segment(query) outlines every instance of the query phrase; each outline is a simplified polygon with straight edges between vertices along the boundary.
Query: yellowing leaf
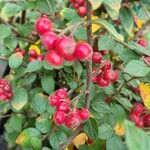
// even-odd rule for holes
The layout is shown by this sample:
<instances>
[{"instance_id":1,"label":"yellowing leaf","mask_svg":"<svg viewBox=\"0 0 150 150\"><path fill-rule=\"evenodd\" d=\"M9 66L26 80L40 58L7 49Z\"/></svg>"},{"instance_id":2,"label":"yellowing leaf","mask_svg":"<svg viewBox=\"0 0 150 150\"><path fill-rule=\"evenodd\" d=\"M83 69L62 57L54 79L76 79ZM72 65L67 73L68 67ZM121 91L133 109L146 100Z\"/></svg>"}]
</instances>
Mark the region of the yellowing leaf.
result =
<instances>
[{"instance_id":1,"label":"yellowing leaf","mask_svg":"<svg viewBox=\"0 0 150 150\"><path fill-rule=\"evenodd\" d=\"M77 136L76 137L73 141L74 144L77 148L81 145L85 144L85 142L86 142L88 138L86 134L84 133L82 133Z\"/></svg>"},{"instance_id":2,"label":"yellowing leaf","mask_svg":"<svg viewBox=\"0 0 150 150\"><path fill-rule=\"evenodd\" d=\"M141 29L144 23L141 19L138 18L138 16L134 16L134 21L136 25L139 29Z\"/></svg>"},{"instance_id":3,"label":"yellowing leaf","mask_svg":"<svg viewBox=\"0 0 150 150\"><path fill-rule=\"evenodd\" d=\"M95 33L99 28L100 30L101 26L97 24L92 24L92 33ZM92 16L92 20L95 20L100 18L97 16Z\"/></svg>"},{"instance_id":4,"label":"yellowing leaf","mask_svg":"<svg viewBox=\"0 0 150 150\"><path fill-rule=\"evenodd\" d=\"M117 123L115 127L114 128L115 134L117 134L119 136L123 136L125 133L125 128L123 124L124 123Z\"/></svg>"},{"instance_id":5,"label":"yellowing leaf","mask_svg":"<svg viewBox=\"0 0 150 150\"><path fill-rule=\"evenodd\" d=\"M20 145L24 145L23 144L26 140L26 135L22 133L17 137L16 142L16 144Z\"/></svg>"},{"instance_id":6,"label":"yellowing leaf","mask_svg":"<svg viewBox=\"0 0 150 150\"><path fill-rule=\"evenodd\" d=\"M41 40L39 40L35 42L35 45L39 45L41 42Z\"/></svg>"},{"instance_id":7,"label":"yellowing leaf","mask_svg":"<svg viewBox=\"0 0 150 150\"><path fill-rule=\"evenodd\" d=\"M41 52L41 51L37 45L32 45L29 47L29 51L32 50L34 50L38 56Z\"/></svg>"},{"instance_id":8,"label":"yellowing leaf","mask_svg":"<svg viewBox=\"0 0 150 150\"><path fill-rule=\"evenodd\" d=\"M142 82L142 84L141 82L139 87L140 89L140 93L145 106L149 109L150 109L150 84L147 84Z\"/></svg>"}]
</instances>

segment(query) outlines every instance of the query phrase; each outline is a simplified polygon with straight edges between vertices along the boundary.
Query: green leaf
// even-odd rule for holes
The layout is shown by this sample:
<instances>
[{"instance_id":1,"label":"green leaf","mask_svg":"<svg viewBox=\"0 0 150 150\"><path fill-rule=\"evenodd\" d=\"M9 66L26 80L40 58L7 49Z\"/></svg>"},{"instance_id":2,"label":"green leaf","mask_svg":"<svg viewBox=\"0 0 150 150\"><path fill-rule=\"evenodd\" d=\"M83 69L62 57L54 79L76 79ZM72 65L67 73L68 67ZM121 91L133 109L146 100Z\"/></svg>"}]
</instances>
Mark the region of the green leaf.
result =
<instances>
[{"instance_id":1,"label":"green leaf","mask_svg":"<svg viewBox=\"0 0 150 150\"><path fill-rule=\"evenodd\" d=\"M28 64L26 72L34 72L39 71L42 67L42 62L40 61L33 61Z\"/></svg>"},{"instance_id":2,"label":"green leaf","mask_svg":"<svg viewBox=\"0 0 150 150\"><path fill-rule=\"evenodd\" d=\"M87 40L87 31L84 27L80 27L76 29L74 33L74 37L78 40Z\"/></svg>"},{"instance_id":3,"label":"green leaf","mask_svg":"<svg viewBox=\"0 0 150 150\"><path fill-rule=\"evenodd\" d=\"M79 18L79 16L75 10L70 8L64 8L60 13L61 16L67 20L70 21L74 19Z\"/></svg>"},{"instance_id":4,"label":"green leaf","mask_svg":"<svg viewBox=\"0 0 150 150\"><path fill-rule=\"evenodd\" d=\"M120 11L120 20L126 32L130 35L132 35L131 32L132 34L133 27L134 21L133 23L133 18L132 13L130 9L126 7L122 7Z\"/></svg>"},{"instance_id":5,"label":"green leaf","mask_svg":"<svg viewBox=\"0 0 150 150\"><path fill-rule=\"evenodd\" d=\"M96 120L92 118L91 118L85 123L84 128L85 133L90 137L90 138L95 139L98 137L98 125Z\"/></svg>"},{"instance_id":6,"label":"green leaf","mask_svg":"<svg viewBox=\"0 0 150 150\"><path fill-rule=\"evenodd\" d=\"M107 35L105 35L101 37L98 41L98 49L101 50L111 50L116 46L116 42L111 38Z\"/></svg>"},{"instance_id":7,"label":"green leaf","mask_svg":"<svg viewBox=\"0 0 150 150\"><path fill-rule=\"evenodd\" d=\"M79 80L82 73L83 69L81 63L79 61L75 61L74 66L74 70L77 74L78 76L78 78Z\"/></svg>"},{"instance_id":8,"label":"green leaf","mask_svg":"<svg viewBox=\"0 0 150 150\"><path fill-rule=\"evenodd\" d=\"M130 101L126 98L121 97L117 99L117 100L123 107L127 109L131 109L133 106Z\"/></svg>"},{"instance_id":9,"label":"green leaf","mask_svg":"<svg viewBox=\"0 0 150 150\"><path fill-rule=\"evenodd\" d=\"M21 53L20 52L16 52L18 53L15 53L9 57L9 64L10 68L14 69L19 67L22 63L23 61L23 57Z\"/></svg>"},{"instance_id":10,"label":"green leaf","mask_svg":"<svg viewBox=\"0 0 150 150\"><path fill-rule=\"evenodd\" d=\"M8 26L4 24L0 24L0 40L5 38L9 36L11 33L11 28Z\"/></svg>"},{"instance_id":11,"label":"green leaf","mask_svg":"<svg viewBox=\"0 0 150 150\"><path fill-rule=\"evenodd\" d=\"M126 65L124 72L125 70L126 73L130 73L128 74L138 77L143 77L147 75L150 71L150 70L149 66L148 68L147 65L142 62L137 60L134 60L130 62Z\"/></svg>"},{"instance_id":12,"label":"green leaf","mask_svg":"<svg viewBox=\"0 0 150 150\"><path fill-rule=\"evenodd\" d=\"M123 0L104 0L104 4L115 10L119 10L121 6L121 1Z\"/></svg>"},{"instance_id":13,"label":"green leaf","mask_svg":"<svg viewBox=\"0 0 150 150\"><path fill-rule=\"evenodd\" d=\"M44 91L50 95L54 90L55 88L55 81L52 76L48 75L46 75L42 78L41 83L42 87Z\"/></svg>"},{"instance_id":14,"label":"green leaf","mask_svg":"<svg viewBox=\"0 0 150 150\"><path fill-rule=\"evenodd\" d=\"M50 120L46 118L42 118L40 117L38 118L37 119L35 125L37 129L39 129L41 132L42 133L44 134L50 131L51 127Z\"/></svg>"},{"instance_id":15,"label":"green leaf","mask_svg":"<svg viewBox=\"0 0 150 150\"><path fill-rule=\"evenodd\" d=\"M100 19L94 22L103 26L116 38L122 41L124 41L124 39L123 35L119 34L114 27L114 26L105 20L104 19Z\"/></svg>"},{"instance_id":16,"label":"green leaf","mask_svg":"<svg viewBox=\"0 0 150 150\"><path fill-rule=\"evenodd\" d=\"M43 65L44 69L49 70L53 70L53 67L51 66L46 62L44 62Z\"/></svg>"},{"instance_id":17,"label":"green leaf","mask_svg":"<svg viewBox=\"0 0 150 150\"><path fill-rule=\"evenodd\" d=\"M92 10L95 10L100 7L102 3L104 0L88 0L91 2L92 6Z\"/></svg>"},{"instance_id":18,"label":"green leaf","mask_svg":"<svg viewBox=\"0 0 150 150\"><path fill-rule=\"evenodd\" d=\"M15 49L18 43L15 37L13 36L8 36L10 37L6 37L4 40L5 46L7 47L12 51Z\"/></svg>"},{"instance_id":19,"label":"green leaf","mask_svg":"<svg viewBox=\"0 0 150 150\"><path fill-rule=\"evenodd\" d=\"M32 102L31 106L34 112L36 112L38 114L43 114L46 110L46 108L48 104L48 102L46 98L43 94L39 93L37 93L32 100Z\"/></svg>"},{"instance_id":20,"label":"green leaf","mask_svg":"<svg viewBox=\"0 0 150 150\"><path fill-rule=\"evenodd\" d=\"M110 125L106 124L102 124L98 129L98 138L102 139L106 139L110 138L113 134L113 130Z\"/></svg>"},{"instance_id":21,"label":"green leaf","mask_svg":"<svg viewBox=\"0 0 150 150\"><path fill-rule=\"evenodd\" d=\"M143 130L136 127L134 126L136 125L132 125L134 124L128 121L125 121L125 130L126 128L125 136L127 145L129 150L146 150L150 149L150 136L145 132Z\"/></svg>"},{"instance_id":22,"label":"green leaf","mask_svg":"<svg viewBox=\"0 0 150 150\"><path fill-rule=\"evenodd\" d=\"M27 104L28 100L28 95L27 91L23 88L19 87L15 87L13 90L14 95L11 101L10 102L12 106L14 109L19 111L20 110Z\"/></svg>"}]
</instances>

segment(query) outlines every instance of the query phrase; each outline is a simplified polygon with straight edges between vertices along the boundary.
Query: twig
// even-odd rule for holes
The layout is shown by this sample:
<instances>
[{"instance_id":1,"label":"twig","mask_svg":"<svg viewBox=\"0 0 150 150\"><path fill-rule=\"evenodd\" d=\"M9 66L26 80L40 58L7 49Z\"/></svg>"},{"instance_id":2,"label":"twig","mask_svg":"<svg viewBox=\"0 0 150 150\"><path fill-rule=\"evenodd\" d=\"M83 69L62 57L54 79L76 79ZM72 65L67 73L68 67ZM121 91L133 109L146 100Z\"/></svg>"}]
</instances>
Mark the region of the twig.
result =
<instances>
[{"instance_id":1,"label":"twig","mask_svg":"<svg viewBox=\"0 0 150 150\"><path fill-rule=\"evenodd\" d=\"M14 115L15 114L8 114L0 116L0 119L10 117Z\"/></svg>"},{"instance_id":2,"label":"twig","mask_svg":"<svg viewBox=\"0 0 150 150\"><path fill-rule=\"evenodd\" d=\"M4 57L0 56L0 60L8 61L8 59Z\"/></svg>"}]
</instances>

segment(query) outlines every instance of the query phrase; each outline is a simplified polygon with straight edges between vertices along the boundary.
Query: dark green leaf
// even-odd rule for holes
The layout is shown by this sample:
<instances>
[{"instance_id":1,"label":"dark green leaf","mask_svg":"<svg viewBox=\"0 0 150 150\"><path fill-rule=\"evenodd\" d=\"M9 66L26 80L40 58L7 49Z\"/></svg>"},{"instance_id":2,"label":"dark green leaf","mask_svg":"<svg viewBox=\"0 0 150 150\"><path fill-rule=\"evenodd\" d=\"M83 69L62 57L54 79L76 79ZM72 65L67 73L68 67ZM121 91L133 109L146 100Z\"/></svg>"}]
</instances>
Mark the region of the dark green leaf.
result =
<instances>
[{"instance_id":1,"label":"dark green leaf","mask_svg":"<svg viewBox=\"0 0 150 150\"><path fill-rule=\"evenodd\" d=\"M3 39L7 37L11 34L11 28L8 26L4 24L0 24L0 39Z\"/></svg>"}]
</instances>

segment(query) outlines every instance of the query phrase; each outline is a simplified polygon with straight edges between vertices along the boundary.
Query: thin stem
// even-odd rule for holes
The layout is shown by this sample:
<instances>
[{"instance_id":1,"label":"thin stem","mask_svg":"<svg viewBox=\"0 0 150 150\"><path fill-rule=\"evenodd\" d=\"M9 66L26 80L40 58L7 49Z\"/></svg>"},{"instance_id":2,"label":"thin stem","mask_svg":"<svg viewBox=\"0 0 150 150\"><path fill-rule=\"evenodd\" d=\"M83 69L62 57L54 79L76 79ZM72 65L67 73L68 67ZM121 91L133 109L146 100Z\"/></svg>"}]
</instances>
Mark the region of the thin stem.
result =
<instances>
[{"instance_id":1,"label":"thin stem","mask_svg":"<svg viewBox=\"0 0 150 150\"><path fill-rule=\"evenodd\" d=\"M4 57L0 56L0 58L1 60L8 61L8 59Z\"/></svg>"},{"instance_id":2,"label":"thin stem","mask_svg":"<svg viewBox=\"0 0 150 150\"><path fill-rule=\"evenodd\" d=\"M10 117L14 115L15 114L8 114L0 116L0 119Z\"/></svg>"}]
</instances>

